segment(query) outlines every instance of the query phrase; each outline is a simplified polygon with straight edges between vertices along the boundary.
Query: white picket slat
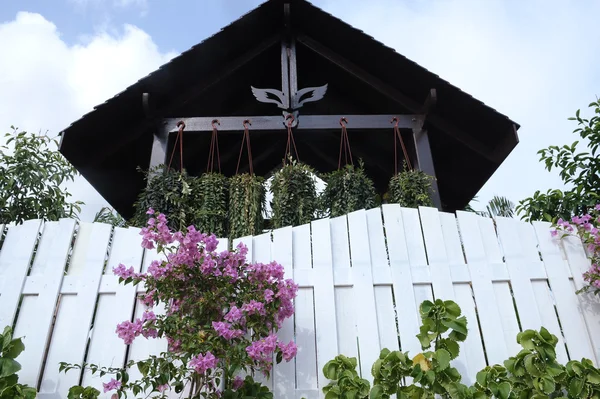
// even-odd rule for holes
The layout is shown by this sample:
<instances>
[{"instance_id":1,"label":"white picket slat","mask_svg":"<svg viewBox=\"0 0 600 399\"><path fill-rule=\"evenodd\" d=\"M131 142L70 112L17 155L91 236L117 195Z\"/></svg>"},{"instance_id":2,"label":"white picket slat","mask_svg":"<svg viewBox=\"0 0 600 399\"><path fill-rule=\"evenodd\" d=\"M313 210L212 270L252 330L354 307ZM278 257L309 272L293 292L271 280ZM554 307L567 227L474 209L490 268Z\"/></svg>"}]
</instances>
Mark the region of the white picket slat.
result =
<instances>
[{"instance_id":1,"label":"white picket slat","mask_svg":"<svg viewBox=\"0 0 600 399\"><path fill-rule=\"evenodd\" d=\"M112 229L111 225L98 223L80 223L75 244L67 274L63 281L63 290L75 291L76 294L62 295L55 322L52 341L49 348L39 396L41 398L45 393L52 394L57 393L61 397L66 397L70 388L74 385L78 385L80 374L74 371L64 374L59 372L58 363L65 362L76 364L83 363L99 287Z\"/></svg>"},{"instance_id":2,"label":"white picket slat","mask_svg":"<svg viewBox=\"0 0 600 399\"><path fill-rule=\"evenodd\" d=\"M457 212L458 221L468 267L470 271L473 290L488 361L492 364L500 364L509 357L508 351L504 337L501 315L496 305L496 296L491 277L484 241L478 222L481 217L469 212Z\"/></svg>"},{"instance_id":3,"label":"white picket slat","mask_svg":"<svg viewBox=\"0 0 600 399\"><path fill-rule=\"evenodd\" d=\"M19 377L22 382L28 385L37 387L42 370L42 366L47 342L52 330L52 324L58 297L71 244L76 221L68 219L62 219L56 222L46 222L43 228L42 235L28 280L44 282L36 296L28 295L24 297L16 324L14 336L23 337L23 342L27 350L22 353L19 358L22 368Z\"/></svg>"},{"instance_id":4,"label":"white picket slat","mask_svg":"<svg viewBox=\"0 0 600 399\"><path fill-rule=\"evenodd\" d=\"M89 363L109 367L122 367L125 362L125 356L126 346L115 332L117 324L127 320L131 320L136 294L136 287L129 285L118 284L118 279L113 273L113 269L121 263L128 268L133 267L135 272L141 271L144 250L141 246L140 229L134 228L114 228L113 241L108 261L100 284L96 314L93 329L91 333L88 353L86 361ZM102 391L102 380L98 374L94 375L89 371L85 371L82 382L84 386L92 386Z\"/></svg>"},{"instance_id":5,"label":"white picket slat","mask_svg":"<svg viewBox=\"0 0 600 399\"><path fill-rule=\"evenodd\" d=\"M403 225L402 213L401 208L397 205L386 204L382 206L389 259L393 283L393 290L395 301L395 309L398 320L398 328L400 339L400 344L403 351L408 351L415 354L419 352L421 348L420 344L416 336L419 332L419 326L420 322L418 314L418 303L415 296L415 289L413 285L412 273Z\"/></svg>"},{"instance_id":6,"label":"white picket slat","mask_svg":"<svg viewBox=\"0 0 600 399\"><path fill-rule=\"evenodd\" d=\"M14 320L21 297L21 295L29 267L31 258L35 247L41 222L40 220L30 220L25 222L21 225L9 227L4 240L0 254L0 328L13 325Z\"/></svg>"},{"instance_id":7,"label":"white picket slat","mask_svg":"<svg viewBox=\"0 0 600 399\"><path fill-rule=\"evenodd\" d=\"M322 370L326 363L338 355L338 336L336 320L332 315L337 314L334 290L333 264L331 242L330 223L329 218L311 222L312 240L313 272L319 277L313 279L314 287L314 303L317 361L317 376L319 392L328 382L322 374Z\"/></svg>"},{"instance_id":8,"label":"white picket slat","mask_svg":"<svg viewBox=\"0 0 600 399\"><path fill-rule=\"evenodd\" d=\"M556 307L563 331L570 358L576 360L593 357L595 352L592 345L583 316L579 300L574 292L573 285L569 278L568 267L563 260L560 250L560 243L558 239L552 239L550 232L550 224L545 222L534 222L533 225L535 229L540 249L548 277L549 283L556 303ZM595 363L598 359L592 359Z\"/></svg>"}]
</instances>

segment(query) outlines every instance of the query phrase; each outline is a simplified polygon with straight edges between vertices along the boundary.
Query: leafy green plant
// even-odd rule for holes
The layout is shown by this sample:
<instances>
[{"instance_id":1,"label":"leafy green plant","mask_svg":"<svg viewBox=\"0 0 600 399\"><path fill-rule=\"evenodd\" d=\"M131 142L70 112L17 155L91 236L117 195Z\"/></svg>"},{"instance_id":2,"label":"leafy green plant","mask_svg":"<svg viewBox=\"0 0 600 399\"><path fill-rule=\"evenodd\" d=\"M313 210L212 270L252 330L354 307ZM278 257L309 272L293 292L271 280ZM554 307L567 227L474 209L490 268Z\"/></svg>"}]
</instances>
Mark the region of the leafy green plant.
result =
<instances>
[{"instance_id":1,"label":"leafy green plant","mask_svg":"<svg viewBox=\"0 0 600 399\"><path fill-rule=\"evenodd\" d=\"M341 169L323 176L323 180L327 183L327 186L321 195L321 208L332 217L340 216L361 209L369 209L375 206L375 200L376 194L373 182L366 174L364 170L364 163L359 160L359 166L347 165Z\"/></svg>"},{"instance_id":2,"label":"leafy green plant","mask_svg":"<svg viewBox=\"0 0 600 399\"><path fill-rule=\"evenodd\" d=\"M424 301L420 307L422 325L418 336L424 351L411 358L407 352L382 350L371 371L375 383L371 389L369 382L359 377L355 370L357 363L355 358L349 359L341 355L326 364L323 370L325 377L333 381L322 390L326 393L326 399L353 398L389 399L393 395L400 399L432 399L436 397L456 399L475 399L496 398L500 399L585 398L600 398L600 372L590 360L570 361L564 366L557 362L555 349L559 339L542 327L539 331L527 330L517 334L517 342L524 348L515 356L511 357L502 364L489 366L477 373L475 385L467 386L461 383L461 374L449 363L459 356L459 343L467 338L467 322L456 302L438 300L434 302Z\"/></svg>"},{"instance_id":3,"label":"leafy green plant","mask_svg":"<svg viewBox=\"0 0 600 399\"><path fill-rule=\"evenodd\" d=\"M415 208L422 206L433 206L433 202L431 198L432 182L432 177L428 175L424 172L419 170L408 170L406 163L404 163L404 167L402 171L391 178L389 185L389 202L396 203L404 207Z\"/></svg>"},{"instance_id":4,"label":"leafy green plant","mask_svg":"<svg viewBox=\"0 0 600 399\"><path fill-rule=\"evenodd\" d=\"M67 399L96 399L100 396L100 391L90 386L86 387L78 386L74 386L69 389Z\"/></svg>"},{"instance_id":5,"label":"leafy green plant","mask_svg":"<svg viewBox=\"0 0 600 399\"><path fill-rule=\"evenodd\" d=\"M590 118L583 118L579 109L570 120L576 121L578 127L572 132L578 135L588 148L582 152L578 150L579 141L575 141L571 145L555 146L550 146L539 151L541 161L549 172L554 168L558 169L560 177L565 185L570 188L566 190L548 190L545 194L537 190L533 196L520 201L516 211L527 221L538 220L556 221L558 218L569 219L573 216L587 213L591 207L600 202L600 163L598 151L600 144L600 100L588 104L594 115Z\"/></svg>"},{"instance_id":6,"label":"leafy green plant","mask_svg":"<svg viewBox=\"0 0 600 399\"><path fill-rule=\"evenodd\" d=\"M273 228L279 228L287 226L295 226L308 223L314 219L318 206L318 198L316 192L316 186L313 174L313 170L308 166L291 160L290 163L282 167L273 177L270 190L273 195L273 199L271 203L272 213L272 224Z\"/></svg>"},{"instance_id":7,"label":"leafy green plant","mask_svg":"<svg viewBox=\"0 0 600 399\"><path fill-rule=\"evenodd\" d=\"M206 173L198 178L189 178L190 190L191 190L189 203L190 211L193 215L193 223L199 231L214 234L219 237L227 237L227 218L229 186L229 181L225 176L219 173Z\"/></svg>"},{"instance_id":8,"label":"leafy green plant","mask_svg":"<svg viewBox=\"0 0 600 399\"><path fill-rule=\"evenodd\" d=\"M189 201L191 190L188 181L187 174L172 169L168 169L165 165L159 165L147 171L140 171L145 175L147 183L146 187L139 195L137 200L134 204L135 212L133 218L129 222L132 226L141 227L145 226L148 219L147 210L151 208L168 216L169 220L169 226L173 229L180 230L185 228L190 225L194 215L189 206Z\"/></svg>"},{"instance_id":9,"label":"leafy green plant","mask_svg":"<svg viewBox=\"0 0 600 399\"><path fill-rule=\"evenodd\" d=\"M69 202L68 198L72 196L62 184L73 180L78 173L70 163L57 151L53 147L58 147L58 140L44 135L39 136L22 131L18 133L16 128L12 127L13 133L5 134L6 144L0 147L0 224L11 223L21 224L25 220L33 219L54 220L67 217L76 217L81 210L82 201Z\"/></svg>"},{"instance_id":10,"label":"leafy green plant","mask_svg":"<svg viewBox=\"0 0 600 399\"><path fill-rule=\"evenodd\" d=\"M36 389L19 383L17 372L21 369L21 365L15 360L25 348L21 338L13 338L12 328L7 326L0 335L0 399L34 399L36 396Z\"/></svg>"},{"instance_id":11,"label":"leafy green plant","mask_svg":"<svg viewBox=\"0 0 600 399\"><path fill-rule=\"evenodd\" d=\"M127 221L123 218L111 208L107 207L102 207L96 214L93 221L100 223L104 223L112 225L116 227L127 227Z\"/></svg>"},{"instance_id":12,"label":"leafy green plant","mask_svg":"<svg viewBox=\"0 0 600 399\"><path fill-rule=\"evenodd\" d=\"M230 177L229 192L229 234L230 238L237 238L250 235L260 234L263 227L263 211L265 204L266 191L263 178L259 176L248 174L243 174Z\"/></svg>"}]
</instances>

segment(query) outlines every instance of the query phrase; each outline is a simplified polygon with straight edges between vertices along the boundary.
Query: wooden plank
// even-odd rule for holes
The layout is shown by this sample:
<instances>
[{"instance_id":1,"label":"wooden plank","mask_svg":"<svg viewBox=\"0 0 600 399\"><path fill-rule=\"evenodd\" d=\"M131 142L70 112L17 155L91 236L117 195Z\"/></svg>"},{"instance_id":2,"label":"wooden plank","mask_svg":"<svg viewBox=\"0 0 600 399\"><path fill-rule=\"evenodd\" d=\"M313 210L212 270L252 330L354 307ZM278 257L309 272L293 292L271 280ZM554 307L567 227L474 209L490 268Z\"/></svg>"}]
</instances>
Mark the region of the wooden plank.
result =
<instances>
[{"instance_id":1,"label":"wooden plank","mask_svg":"<svg viewBox=\"0 0 600 399\"><path fill-rule=\"evenodd\" d=\"M556 307L563 331L570 358L578 360L584 357L589 358L593 361L597 361L593 347L588 334L580 303L574 291L573 286L569 278L567 268L562 258L560 250L560 243L557 239L553 239L550 234L550 224L545 222L533 222L543 259L552 293L556 303Z\"/></svg>"},{"instance_id":2,"label":"wooden plank","mask_svg":"<svg viewBox=\"0 0 600 399\"><path fill-rule=\"evenodd\" d=\"M318 273L318 278L314 278L314 300L317 364L317 377L319 390L330 382L322 374L322 370L326 363L338 355L338 334L336 320L336 304L334 291L333 268L330 228L330 222L328 218L311 222L312 232L312 249L314 273Z\"/></svg>"},{"instance_id":3,"label":"wooden plank","mask_svg":"<svg viewBox=\"0 0 600 399\"><path fill-rule=\"evenodd\" d=\"M532 282L533 287L538 307L542 321L542 325L550 332L556 336L560 340L556 347L557 359L561 364L565 364L569 361L561 328L558 322L555 305L547 280L537 280Z\"/></svg>"},{"instance_id":4,"label":"wooden plank","mask_svg":"<svg viewBox=\"0 0 600 399\"><path fill-rule=\"evenodd\" d=\"M358 339L362 377L372 382L371 366L379 356L380 351L378 330L374 328L377 324L377 315L375 301L371 260L371 256L365 210L361 210L348 214L348 221L353 280L354 297L357 322Z\"/></svg>"},{"instance_id":5,"label":"wooden plank","mask_svg":"<svg viewBox=\"0 0 600 399\"><path fill-rule=\"evenodd\" d=\"M340 286L336 284L334 293L335 299L338 349L338 353L344 354L345 356L358 358L356 315L353 299L353 290L352 286ZM341 270L350 273L350 260L347 221L346 215L330 219L330 233L332 248L332 260L334 273Z\"/></svg>"},{"instance_id":6,"label":"wooden plank","mask_svg":"<svg viewBox=\"0 0 600 399\"><path fill-rule=\"evenodd\" d=\"M41 222L40 220L25 221L22 225L9 227L4 240L0 254L0 326L13 325L25 281L33 252L37 240Z\"/></svg>"},{"instance_id":7,"label":"wooden plank","mask_svg":"<svg viewBox=\"0 0 600 399\"><path fill-rule=\"evenodd\" d=\"M489 364L500 364L510 356L503 334L503 329L501 315L496 304L496 297L485 247L479 224L480 217L474 213L458 211L457 216L468 267L471 273L472 285L481 328Z\"/></svg>"},{"instance_id":8,"label":"wooden plank","mask_svg":"<svg viewBox=\"0 0 600 399\"><path fill-rule=\"evenodd\" d=\"M113 242L107 265L102 277L95 319L91 333L88 353L86 362L93 364L110 367L122 367L125 362L126 345L115 333L116 325L126 320L131 320L133 314L136 291L136 287L129 285L118 284L118 280L112 269L123 263L127 268L133 267L135 272L141 272L144 251L141 246L140 229L136 228L114 228ZM92 386L102 391L102 380L97 374L93 375L88 371L84 373L82 386Z\"/></svg>"},{"instance_id":9,"label":"wooden plank","mask_svg":"<svg viewBox=\"0 0 600 399\"><path fill-rule=\"evenodd\" d=\"M79 364L83 363L98 292L99 286L112 229L111 225L99 223L83 223L79 224L76 242L72 255L67 276L62 283L66 283L68 279L74 279L76 295L62 295L55 322L53 334L46 359L46 367L44 371L40 390L40 394L57 394L61 397L66 397L71 386L79 384L80 373L73 371L66 374L59 372L58 366L60 362Z\"/></svg>"},{"instance_id":10,"label":"wooden plank","mask_svg":"<svg viewBox=\"0 0 600 399\"><path fill-rule=\"evenodd\" d=\"M399 349L399 337L394 306L394 302L392 286L392 277L387 252L381 210L379 207L366 211L369 242L373 271L386 271L386 278L374 287L375 301L376 306L380 348L386 348L393 351Z\"/></svg>"},{"instance_id":11,"label":"wooden plank","mask_svg":"<svg viewBox=\"0 0 600 399\"><path fill-rule=\"evenodd\" d=\"M564 249L569 267L572 273L574 283L577 290L581 289L586 284L583 278L583 273L587 272L591 266L590 260L587 256L582 242L577 236L567 236L562 241L562 246ZM579 300L581 309L594 350L596 360L600 361L600 307L598 304L598 297L592 293L587 293L576 296Z\"/></svg>"},{"instance_id":12,"label":"wooden plank","mask_svg":"<svg viewBox=\"0 0 600 399\"><path fill-rule=\"evenodd\" d=\"M542 321L538 310L534 292L531 282L531 278L528 272L531 268L528 266L531 262L527 260L526 250L519 230L519 225L524 223L512 218L497 217L496 220L499 238L501 242L506 264L509 272L512 287L522 329L532 329L538 331L542 325Z\"/></svg>"},{"instance_id":13,"label":"wooden plank","mask_svg":"<svg viewBox=\"0 0 600 399\"><path fill-rule=\"evenodd\" d=\"M252 238L253 246L252 261L255 263L269 263L273 259L272 254L272 248L271 233L265 233L260 235L259 235ZM255 377L256 382L260 382L266 386L272 391L273 389L273 378L266 379L262 373L258 373Z\"/></svg>"},{"instance_id":14,"label":"wooden plank","mask_svg":"<svg viewBox=\"0 0 600 399\"><path fill-rule=\"evenodd\" d=\"M460 371L463 376L463 381L468 385L474 383L476 374L486 366L485 356L477 318L476 308L474 303L472 289L470 283L470 274L466 264L459 233L456 216L448 213L438 213L441 223L448 260L452 264L451 272L454 283L454 289L455 299L461 308L463 315L467 317L468 323L468 335L466 340L461 346L461 354L457 360L452 364ZM466 281L463 283L457 283L457 280ZM464 359L467 361L460 361Z\"/></svg>"},{"instance_id":15,"label":"wooden plank","mask_svg":"<svg viewBox=\"0 0 600 399\"><path fill-rule=\"evenodd\" d=\"M283 266L285 273L285 278L293 278L295 262L296 258L294 257L293 244L296 241L293 236L292 227L285 227L273 231L273 243L272 247L273 255L273 259ZM295 366L294 362L283 362L274 365L271 379L273 386L273 392L276 397L292 397L295 389ZM294 340L294 327L295 317L293 316L284 321L278 333L278 339L287 344L287 343ZM309 256L308 261L310 261L310 225L305 225L308 232L305 242L309 245L308 252Z\"/></svg>"},{"instance_id":16,"label":"wooden plank","mask_svg":"<svg viewBox=\"0 0 600 399\"><path fill-rule=\"evenodd\" d=\"M45 223L29 279L45 281L37 296L28 296L24 298L20 314L15 327L15 336L24 337L23 342L27 350L22 353L19 358L22 368L19 377L20 382L37 388L41 372L47 343L52 330L52 323L69 250L71 245L75 226L75 220L69 219L62 219L59 221Z\"/></svg>"},{"instance_id":17,"label":"wooden plank","mask_svg":"<svg viewBox=\"0 0 600 399\"><path fill-rule=\"evenodd\" d=\"M399 322L398 327L402 351L408 351L416 354L422 349L416 336L419 332L420 324L417 299L413 285L413 280L403 221L403 216L400 206L395 204L387 204L382 206L386 237L393 283L393 290L395 301L395 308Z\"/></svg>"},{"instance_id":18,"label":"wooden plank","mask_svg":"<svg viewBox=\"0 0 600 399\"><path fill-rule=\"evenodd\" d=\"M445 243L440 220L437 209L425 207L419 207L420 220L424 239L428 262L430 268L432 280L432 284L435 297L444 300L455 300L454 292Z\"/></svg>"}]
</instances>

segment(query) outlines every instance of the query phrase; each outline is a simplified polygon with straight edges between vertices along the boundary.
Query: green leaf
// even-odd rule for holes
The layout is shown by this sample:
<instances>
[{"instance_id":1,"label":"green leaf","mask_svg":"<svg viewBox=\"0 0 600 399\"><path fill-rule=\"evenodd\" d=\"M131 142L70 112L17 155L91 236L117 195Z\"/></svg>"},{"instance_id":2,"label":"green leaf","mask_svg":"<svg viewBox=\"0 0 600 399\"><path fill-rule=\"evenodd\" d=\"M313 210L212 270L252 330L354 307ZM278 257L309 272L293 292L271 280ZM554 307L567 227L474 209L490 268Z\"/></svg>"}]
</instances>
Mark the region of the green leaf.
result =
<instances>
[{"instance_id":1,"label":"green leaf","mask_svg":"<svg viewBox=\"0 0 600 399\"><path fill-rule=\"evenodd\" d=\"M584 380L580 378L576 377L575 377L570 380L570 381L568 385L568 392L570 396L571 397L575 398L579 397L579 396L583 389L584 385Z\"/></svg>"},{"instance_id":2,"label":"green leaf","mask_svg":"<svg viewBox=\"0 0 600 399\"><path fill-rule=\"evenodd\" d=\"M380 385L374 385L371 390L369 397L371 399L382 399L385 391L383 387Z\"/></svg>"},{"instance_id":3,"label":"green leaf","mask_svg":"<svg viewBox=\"0 0 600 399\"><path fill-rule=\"evenodd\" d=\"M17 372L21 369L21 365L16 361L10 358L0 358L0 378L2 377L6 377L16 373Z\"/></svg>"},{"instance_id":4,"label":"green leaf","mask_svg":"<svg viewBox=\"0 0 600 399\"><path fill-rule=\"evenodd\" d=\"M499 383L497 387L497 393L498 399L508 399L512 390L512 388L509 382L505 381L500 383Z\"/></svg>"},{"instance_id":5,"label":"green leaf","mask_svg":"<svg viewBox=\"0 0 600 399\"><path fill-rule=\"evenodd\" d=\"M444 370L449 367L450 363L451 357L450 353L446 350L444 349L440 349L436 351L435 352L436 359L440 368L440 370Z\"/></svg>"},{"instance_id":6,"label":"green leaf","mask_svg":"<svg viewBox=\"0 0 600 399\"><path fill-rule=\"evenodd\" d=\"M457 332L461 334L466 336L468 334L466 317L462 317L455 320L443 319L442 319L441 323L445 326L452 329Z\"/></svg>"},{"instance_id":7,"label":"green leaf","mask_svg":"<svg viewBox=\"0 0 600 399\"><path fill-rule=\"evenodd\" d=\"M25 348L23 343L22 342L21 338L19 338L12 340L12 341L4 355L6 357L14 359L18 357L22 352Z\"/></svg>"}]
</instances>

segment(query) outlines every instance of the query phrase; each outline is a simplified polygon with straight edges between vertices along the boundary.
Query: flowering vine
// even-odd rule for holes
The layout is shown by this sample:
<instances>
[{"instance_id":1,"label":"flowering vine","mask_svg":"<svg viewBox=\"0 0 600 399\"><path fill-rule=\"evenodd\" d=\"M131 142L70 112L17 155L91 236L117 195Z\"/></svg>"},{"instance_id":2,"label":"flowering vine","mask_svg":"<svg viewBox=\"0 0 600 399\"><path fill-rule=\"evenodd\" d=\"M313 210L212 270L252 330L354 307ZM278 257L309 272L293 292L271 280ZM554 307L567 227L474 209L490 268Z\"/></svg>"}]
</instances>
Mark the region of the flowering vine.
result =
<instances>
[{"instance_id":1,"label":"flowering vine","mask_svg":"<svg viewBox=\"0 0 600 399\"><path fill-rule=\"evenodd\" d=\"M217 251L218 242L214 235L203 234L191 226L184 232L172 232L163 213L156 215L150 208L148 224L141 231L143 248L156 250L166 258L151 262L146 273L136 273L133 267L119 265L112 270L123 284L144 284L146 293L140 298L146 309L140 318L120 322L116 328L117 335L128 345L141 336L147 339L166 338L169 349L159 356L152 356L146 360L128 363L125 368L102 368L95 365L73 365L62 363L61 370L86 367L102 375L111 374L116 377L103 384L105 392L114 391L114 398L127 397L128 392L146 397L165 398L170 388L178 393L184 392L187 398L219 398L225 393L227 397L245 397L251 392L262 392L261 397L270 397L252 377L257 371L269 376L274 362L289 361L295 357L297 350L295 342L281 342L275 333L294 312L293 302L298 286L290 279L284 279L284 268L276 262L250 264L246 261L247 249L242 243L233 251ZM136 365L143 377L139 381L130 382L128 370ZM165 311L158 311L159 304ZM244 380L242 372L248 374Z\"/></svg>"},{"instance_id":2,"label":"flowering vine","mask_svg":"<svg viewBox=\"0 0 600 399\"><path fill-rule=\"evenodd\" d=\"M600 230L598 226L600 226L600 204L597 204L590 212L584 215L572 217L571 221L559 219L551 232L554 237L561 237L571 234L576 234L582 239L591 262L591 266L589 270L583 274L586 285L579 290L578 293L592 291L595 295L600 294Z\"/></svg>"}]
</instances>

